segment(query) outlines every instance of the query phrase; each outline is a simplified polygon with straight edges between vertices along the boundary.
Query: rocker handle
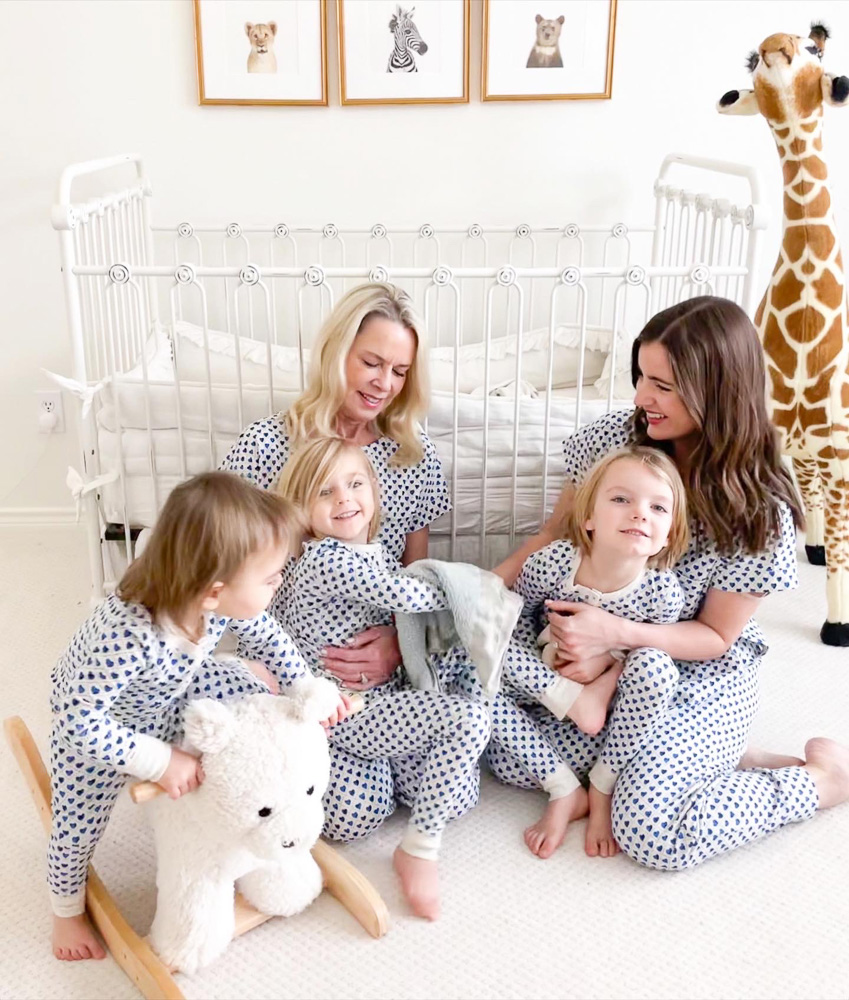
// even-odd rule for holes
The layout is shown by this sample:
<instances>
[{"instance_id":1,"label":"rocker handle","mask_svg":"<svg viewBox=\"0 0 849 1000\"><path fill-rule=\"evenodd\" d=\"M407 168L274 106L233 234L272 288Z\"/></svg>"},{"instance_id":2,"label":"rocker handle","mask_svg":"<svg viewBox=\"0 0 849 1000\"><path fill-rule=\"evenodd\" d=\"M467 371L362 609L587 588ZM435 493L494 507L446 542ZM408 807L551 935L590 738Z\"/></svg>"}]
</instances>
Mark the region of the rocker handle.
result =
<instances>
[{"instance_id":1,"label":"rocker handle","mask_svg":"<svg viewBox=\"0 0 849 1000\"><path fill-rule=\"evenodd\" d=\"M142 804L155 798L166 791L158 783L151 781L143 781L131 784L129 790L131 800L136 804ZM351 703L350 715L356 714L366 706L363 696L357 692L348 696Z\"/></svg>"}]
</instances>

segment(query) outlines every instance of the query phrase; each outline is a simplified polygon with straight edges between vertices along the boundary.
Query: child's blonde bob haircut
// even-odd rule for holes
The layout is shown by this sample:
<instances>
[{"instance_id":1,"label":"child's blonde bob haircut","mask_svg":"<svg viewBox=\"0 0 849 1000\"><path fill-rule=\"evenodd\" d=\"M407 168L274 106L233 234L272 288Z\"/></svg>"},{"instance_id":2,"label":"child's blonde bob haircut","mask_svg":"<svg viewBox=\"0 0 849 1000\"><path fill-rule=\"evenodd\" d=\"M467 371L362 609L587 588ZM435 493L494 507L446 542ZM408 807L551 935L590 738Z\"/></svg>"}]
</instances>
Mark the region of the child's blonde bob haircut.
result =
<instances>
[{"instance_id":1,"label":"child's blonde bob haircut","mask_svg":"<svg viewBox=\"0 0 849 1000\"><path fill-rule=\"evenodd\" d=\"M341 460L348 455L357 455L370 482L374 499L374 512L369 526L368 541L372 541L379 531L381 514L380 486L370 460L360 447L336 437L314 439L303 445L290 455L276 488L277 492L293 504L299 511L309 537L323 537L316 534L310 522L310 511L321 490Z\"/></svg>"},{"instance_id":2,"label":"child's blonde bob haircut","mask_svg":"<svg viewBox=\"0 0 849 1000\"><path fill-rule=\"evenodd\" d=\"M290 553L303 530L303 523L294 505L274 493L260 489L234 473L218 471L199 475L177 486L171 493L158 517L149 540L141 555L127 568L117 588L118 595L125 601L144 605L154 617L164 615L177 620L217 581L229 583L250 556L272 545L283 547Z\"/></svg>"},{"instance_id":3,"label":"child's blonde bob haircut","mask_svg":"<svg viewBox=\"0 0 849 1000\"><path fill-rule=\"evenodd\" d=\"M677 468L669 457L659 450L646 446L631 446L609 454L596 463L576 491L571 511L567 514L564 527L564 536L583 552L590 553L592 549L592 534L584 527L592 517L601 481L611 466L620 461L628 460L640 462L671 489L673 498L672 521L667 545L647 561L648 566L659 569L666 569L674 565L687 550L690 535L689 531L685 488Z\"/></svg>"},{"instance_id":4,"label":"child's blonde bob haircut","mask_svg":"<svg viewBox=\"0 0 849 1000\"><path fill-rule=\"evenodd\" d=\"M417 464L423 456L420 424L428 411L429 385L424 323L418 315L408 294L390 283L371 282L355 287L341 298L322 326L313 349L308 385L286 414L286 422L293 449L316 437L333 437L336 433L336 419L348 390L345 371L347 359L357 336L370 318L377 316L396 322L412 332L416 341L416 351L400 392L374 421L377 431L398 443L399 447L390 460L390 465L409 466Z\"/></svg>"}]
</instances>

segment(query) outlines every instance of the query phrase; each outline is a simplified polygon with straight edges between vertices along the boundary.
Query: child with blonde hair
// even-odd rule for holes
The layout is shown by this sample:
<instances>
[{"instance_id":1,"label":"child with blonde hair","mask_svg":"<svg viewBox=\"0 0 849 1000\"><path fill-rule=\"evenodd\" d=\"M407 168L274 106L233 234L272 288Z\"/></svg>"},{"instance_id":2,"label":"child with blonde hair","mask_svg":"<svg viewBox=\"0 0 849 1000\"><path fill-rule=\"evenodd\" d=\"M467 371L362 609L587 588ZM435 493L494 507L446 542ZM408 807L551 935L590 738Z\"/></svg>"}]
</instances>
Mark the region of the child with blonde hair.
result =
<instances>
[{"instance_id":1,"label":"child with blonde hair","mask_svg":"<svg viewBox=\"0 0 849 1000\"><path fill-rule=\"evenodd\" d=\"M529 556L513 588L526 603L505 662L502 692L515 702L517 713L536 732L523 753L515 744L491 747L487 757L501 780L549 790L550 800L542 819L524 832L528 848L539 857L548 858L563 840L568 823L590 809L585 848L590 856L610 856L618 851L610 826L610 803L616 777L665 715L674 692L676 678L669 672L652 671L650 650L623 654L593 682L583 685L552 669L558 657L547 627L540 632L548 600L588 603L631 620L661 624L678 621L685 599L676 575L669 569L686 550L689 541L685 488L672 461L656 448L632 447L610 454L595 465L577 491L565 522L564 536ZM609 739L591 773L588 796L547 736L521 706L538 702L559 720L569 717L582 731L594 736L602 730L618 684L620 710L634 710L628 739L615 746ZM517 775L513 758L525 764L525 775Z\"/></svg>"},{"instance_id":2,"label":"child with blonde hair","mask_svg":"<svg viewBox=\"0 0 849 1000\"><path fill-rule=\"evenodd\" d=\"M128 568L114 594L104 600L77 632L52 673L51 773L53 824L48 850L48 878L54 915L53 946L55 957L67 960L102 958L104 953L84 914L87 867L127 777L159 782L173 799L193 789L204 779L200 760L175 745L180 733L180 713L187 700L195 697L230 698L269 690L264 678L302 693L324 682L312 677L292 643L274 619L265 613L302 526L294 507L277 495L258 490L230 472L201 474L177 487L168 497L143 553ZM256 663L256 673L238 660L216 660L214 651L225 629L230 629ZM344 718L349 707L342 698L328 725Z\"/></svg>"},{"instance_id":3,"label":"child with blonde hair","mask_svg":"<svg viewBox=\"0 0 849 1000\"><path fill-rule=\"evenodd\" d=\"M366 628L391 623L393 615L416 613L447 607L440 588L403 572L401 566L376 539L380 518L380 494L374 470L362 449L338 438L321 438L305 443L289 458L277 489L303 511L308 527L303 552L293 566L282 620L314 672L331 677L323 668L322 654L325 646L341 646ZM440 691L412 689L401 667L388 681L364 691L365 709L330 734L331 753L341 749L349 767L381 757L394 761L415 755L419 771L417 789L404 800L411 808L410 823L394 856L394 864L410 907L417 915L435 920L439 912L437 860L444 827L476 804L479 793L479 759L489 738L490 726L485 706ZM324 806L337 836L347 841L372 831L358 828L358 816L331 787ZM357 785L357 774L348 783Z\"/></svg>"}]
</instances>

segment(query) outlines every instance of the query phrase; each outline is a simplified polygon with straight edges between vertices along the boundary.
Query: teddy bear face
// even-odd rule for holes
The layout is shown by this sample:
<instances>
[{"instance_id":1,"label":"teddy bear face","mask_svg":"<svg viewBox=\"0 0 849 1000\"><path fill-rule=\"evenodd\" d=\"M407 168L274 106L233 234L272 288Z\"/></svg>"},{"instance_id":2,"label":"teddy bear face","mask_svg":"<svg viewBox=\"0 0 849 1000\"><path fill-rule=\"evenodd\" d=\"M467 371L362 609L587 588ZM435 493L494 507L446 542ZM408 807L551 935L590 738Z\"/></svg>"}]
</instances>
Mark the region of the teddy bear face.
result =
<instances>
[{"instance_id":1,"label":"teddy bear face","mask_svg":"<svg viewBox=\"0 0 849 1000\"><path fill-rule=\"evenodd\" d=\"M311 848L320 834L323 823L322 797L329 779L329 754L326 735L317 723L292 716L289 699L259 694L227 707L210 704L221 719L209 720L199 729L195 716L192 729L194 745L203 752L204 782L190 797L195 808L203 812L218 844L231 844L263 860L277 861L295 850Z\"/></svg>"}]
</instances>

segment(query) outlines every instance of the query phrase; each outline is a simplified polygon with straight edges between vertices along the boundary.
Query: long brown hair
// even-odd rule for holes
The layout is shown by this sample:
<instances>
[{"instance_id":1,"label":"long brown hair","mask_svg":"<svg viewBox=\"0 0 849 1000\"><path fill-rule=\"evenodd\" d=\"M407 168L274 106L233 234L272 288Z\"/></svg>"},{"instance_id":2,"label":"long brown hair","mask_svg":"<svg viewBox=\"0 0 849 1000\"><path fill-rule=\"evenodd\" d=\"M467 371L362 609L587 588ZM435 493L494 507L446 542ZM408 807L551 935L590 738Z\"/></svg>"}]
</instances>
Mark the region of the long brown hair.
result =
<instances>
[{"instance_id":1,"label":"long brown hair","mask_svg":"<svg viewBox=\"0 0 849 1000\"><path fill-rule=\"evenodd\" d=\"M700 431L684 477L690 514L695 517L724 555L742 550L754 554L765 551L780 533L780 501L788 504L798 528L804 526L803 508L789 473L781 463L778 434L768 416L765 397L766 379L762 350L757 333L744 311L732 301L712 296L701 296L679 303L653 316L632 346L632 379L635 387L640 376L639 351L643 344L660 343L667 351L678 394ZM637 408L634 419L635 443L658 447L671 453L671 442L656 442L649 437L645 412Z\"/></svg>"},{"instance_id":2,"label":"long brown hair","mask_svg":"<svg viewBox=\"0 0 849 1000\"><path fill-rule=\"evenodd\" d=\"M159 515L147 545L139 557L126 570L117 588L118 595L125 601L144 605L153 616L165 615L177 620L216 581L227 583L234 577L248 557L272 544L290 549L301 536L302 522L293 504L273 492L259 489L236 474L220 471L199 475L179 485L172 491Z\"/></svg>"}]
</instances>

